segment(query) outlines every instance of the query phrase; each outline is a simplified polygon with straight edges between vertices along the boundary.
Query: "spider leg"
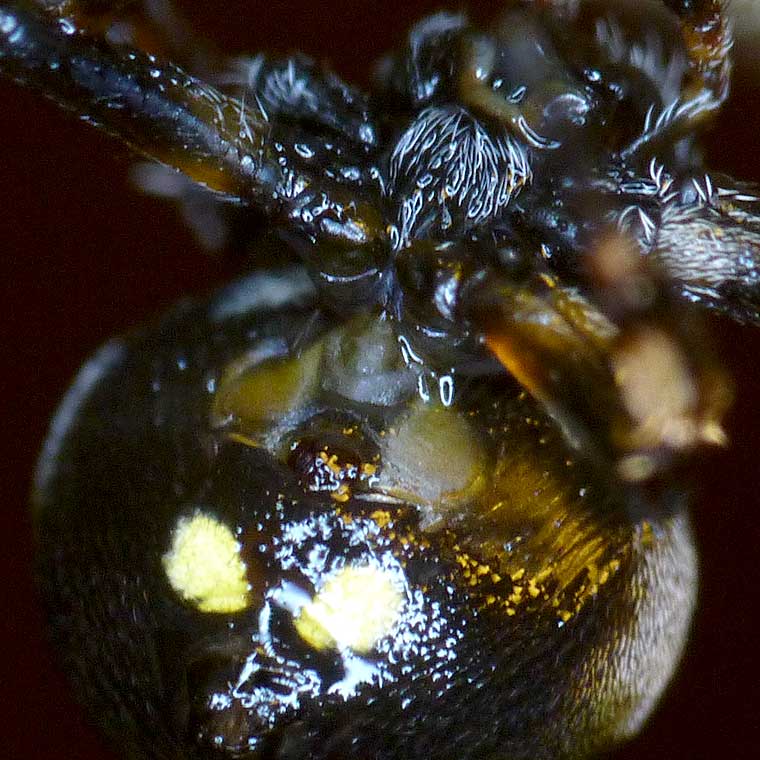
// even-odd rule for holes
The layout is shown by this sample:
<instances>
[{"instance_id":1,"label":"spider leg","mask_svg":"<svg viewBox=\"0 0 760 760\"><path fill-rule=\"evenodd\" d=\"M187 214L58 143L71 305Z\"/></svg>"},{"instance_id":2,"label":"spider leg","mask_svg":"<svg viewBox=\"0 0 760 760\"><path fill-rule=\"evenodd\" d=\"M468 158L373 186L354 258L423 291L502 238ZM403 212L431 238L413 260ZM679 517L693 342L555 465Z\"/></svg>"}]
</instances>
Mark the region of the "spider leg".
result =
<instances>
[{"instance_id":1,"label":"spider leg","mask_svg":"<svg viewBox=\"0 0 760 760\"><path fill-rule=\"evenodd\" d=\"M733 42L732 30L723 12L723 0L664 0L666 6L676 14L680 21L681 31L689 61L689 75L685 88L685 96L688 100L705 98L706 109L713 110L719 107L728 95L731 66L729 55Z\"/></svg>"},{"instance_id":2,"label":"spider leg","mask_svg":"<svg viewBox=\"0 0 760 760\"><path fill-rule=\"evenodd\" d=\"M667 275L681 291L686 300L726 315L741 323L760 324L760 186L739 182L725 175L709 174L677 180L659 162L651 160L648 177L632 179L618 186L622 199L629 198L629 203L610 213L623 233L635 238L642 253Z\"/></svg>"},{"instance_id":3,"label":"spider leg","mask_svg":"<svg viewBox=\"0 0 760 760\"><path fill-rule=\"evenodd\" d=\"M561 143L540 133L531 126L525 114L526 109L517 102L518 95L506 96L494 88L492 82L498 50L498 42L493 37L472 34L467 37L463 43L464 50L459 79L459 92L462 102L468 105L474 110L507 125L531 147L539 149L557 149Z\"/></svg>"},{"instance_id":4,"label":"spider leg","mask_svg":"<svg viewBox=\"0 0 760 760\"><path fill-rule=\"evenodd\" d=\"M346 260L345 251L372 251L370 259L387 233L380 209L382 192L379 173L368 163L366 141L358 145L340 135L328 141L304 119L270 119L252 96L245 102L185 73L181 68L140 51L114 47L83 32L69 19L50 18L23 2L0 5L0 72L42 93L62 106L122 140L138 153L173 168L226 199L239 204L256 206L297 233L302 250L321 273L321 256L335 253L334 261ZM345 265L349 277L366 269L365 256L357 266Z\"/></svg>"},{"instance_id":5,"label":"spider leg","mask_svg":"<svg viewBox=\"0 0 760 760\"><path fill-rule=\"evenodd\" d=\"M35 0L35 7L47 13L54 23L63 18L68 19L77 28L93 37L105 40L116 47L122 47L129 51L135 48L172 61L189 73L217 85L216 74L227 69L229 62L209 41L196 35L191 26L170 0L117 0L106 3L101 0L63 0L51 3ZM184 222L203 248L214 251L232 247L245 248L239 231L253 226L250 213L221 201L218 195L169 166L142 160L130 168L131 179L144 193L170 201L175 205Z\"/></svg>"},{"instance_id":6,"label":"spider leg","mask_svg":"<svg viewBox=\"0 0 760 760\"><path fill-rule=\"evenodd\" d=\"M558 123L575 118L590 107L583 91L568 73L540 27L540 16L518 11L501 23L493 33L483 34L470 25L464 15L438 13L424 20L411 29L405 49L399 55L386 60L378 71L381 84L394 95L394 100L405 99L414 110L446 100L460 103L476 114L502 124L526 145L541 150L557 149L561 143L551 135L543 134L542 130L556 128ZM502 59L511 49L520 51L506 62ZM523 86L522 78L525 73L530 86ZM514 45L519 38L526 39L526 44ZM554 111L545 125L544 114Z\"/></svg>"},{"instance_id":7,"label":"spider leg","mask_svg":"<svg viewBox=\"0 0 760 760\"><path fill-rule=\"evenodd\" d=\"M306 56L298 55L283 59L275 59L262 55L232 61L226 73L217 78L218 83L227 89L232 88L242 99L253 100L269 118L309 124L318 129L328 130L358 145L373 148L377 141L376 129L369 116L369 108L365 94L347 85L332 72L323 70Z\"/></svg>"},{"instance_id":8,"label":"spider leg","mask_svg":"<svg viewBox=\"0 0 760 760\"><path fill-rule=\"evenodd\" d=\"M664 5L677 15L687 58L687 72L680 96L665 107L657 117L649 119L644 132L621 152L621 158L628 159L665 136L672 140L677 135L687 133L717 111L728 97L732 64L730 54L733 43L733 35L731 25L723 12L723 0L663 0Z\"/></svg>"},{"instance_id":9,"label":"spider leg","mask_svg":"<svg viewBox=\"0 0 760 760\"><path fill-rule=\"evenodd\" d=\"M214 67L213 84L238 98L243 106L247 104L259 111L268 122L275 122L280 133L286 128L297 129L299 124L314 134L332 134L338 142L357 147L359 154L368 153L375 147L376 134L364 93L349 87L330 71L322 69L302 55L283 59L272 59L263 55L228 60ZM160 164L144 163L133 170L133 178L145 192L172 199L178 204L186 223L205 247L216 250L234 238L234 225L240 216L243 223L247 217L220 205L217 199L195 183ZM302 252L315 263L315 270L320 272L319 266L326 263L324 253L301 245ZM343 166L343 176L359 176L355 168ZM302 153L309 151L309 139L300 142ZM316 164L318 150L314 150Z\"/></svg>"},{"instance_id":10,"label":"spider leg","mask_svg":"<svg viewBox=\"0 0 760 760\"><path fill-rule=\"evenodd\" d=\"M243 101L253 93L268 114L307 120L311 119L315 124L346 133L347 138L370 145L375 143L374 126L369 122L364 95L344 84L333 72L322 70L304 56L296 56L281 60L271 60L264 55L230 60L221 55L209 42L195 34L191 26L170 0L121 0L105 4L100 0L67 0L51 5L35 0L35 4L49 12L54 11L54 18L70 18L77 27L94 37L105 39L112 43L137 48L171 60L187 71L226 91L232 87Z\"/></svg>"},{"instance_id":11,"label":"spider leg","mask_svg":"<svg viewBox=\"0 0 760 760\"><path fill-rule=\"evenodd\" d=\"M567 66L555 44L549 26L567 26L573 15L572 9L563 4L552 7L548 15L544 3L535 3L535 12L528 13L524 10L510 10L501 19L491 34L485 35L471 32L463 38L459 65L458 98L478 113L505 124L531 148L544 151L558 149L570 135L575 135L593 107L593 102L583 81Z\"/></svg>"},{"instance_id":12,"label":"spider leg","mask_svg":"<svg viewBox=\"0 0 760 760\"><path fill-rule=\"evenodd\" d=\"M585 293L561 283L546 272L518 283L498 275L486 277L467 297L464 307L470 321L480 330L489 349L530 394L535 397L562 426L567 440L601 470L629 482L650 482L701 443L723 443L724 437L720 422L730 400L730 386L692 314L679 306L668 284L642 256L632 240L613 233L600 241L588 257L588 286Z\"/></svg>"},{"instance_id":13,"label":"spider leg","mask_svg":"<svg viewBox=\"0 0 760 760\"><path fill-rule=\"evenodd\" d=\"M649 253L682 288L686 298L745 323L760 324L760 188L737 183L729 178L705 176L702 180L692 179L682 193L665 204L651 239Z\"/></svg>"},{"instance_id":14,"label":"spider leg","mask_svg":"<svg viewBox=\"0 0 760 760\"><path fill-rule=\"evenodd\" d=\"M234 197L241 197L261 183L262 157L267 135L267 125L262 116L251 110L244 111L239 103L186 74L174 64L162 64L154 56L135 51L127 53L110 47L82 33L67 20L57 24L27 9L28 4L20 3L0 7L0 71L26 86L37 89L66 109L82 114L84 119L119 137L139 153L180 169L194 180L218 192ZM243 135L240 124L247 126Z\"/></svg>"}]
</instances>

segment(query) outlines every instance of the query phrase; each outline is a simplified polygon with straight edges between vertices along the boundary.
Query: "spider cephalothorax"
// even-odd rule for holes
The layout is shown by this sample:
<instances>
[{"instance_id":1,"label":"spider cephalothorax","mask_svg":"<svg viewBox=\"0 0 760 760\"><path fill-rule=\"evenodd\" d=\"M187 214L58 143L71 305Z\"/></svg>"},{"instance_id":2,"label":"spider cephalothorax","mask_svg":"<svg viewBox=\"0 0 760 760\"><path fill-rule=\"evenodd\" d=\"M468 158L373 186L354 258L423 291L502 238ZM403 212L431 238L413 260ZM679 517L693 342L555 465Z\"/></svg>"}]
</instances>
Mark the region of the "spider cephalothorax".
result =
<instances>
[{"instance_id":1,"label":"spider cephalothorax","mask_svg":"<svg viewBox=\"0 0 760 760\"><path fill-rule=\"evenodd\" d=\"M109 734L132 756L167 758L549 758L590 756L639 731L678 662L695 602L696 562L682 489L674 473L700 444L720 442L729 386L704 338L696 303L753 323L760 321L757 193L703 167L698 134L728 94L731 37L717 0L653 2L644 15L574 2L515 2L486 30L459 14L437 13L413 27L404 45L377 65L372 92L364 94L305 57L219 60L164 30L154 5L120 2L28 2L0 4L0 71L100 126L159 164L140 168L142 183L205 213L189 217L200 239L210 242L209 218L232 226L255 213L270 221L272 261L202 303L180 306L154 325L107 345L87 364L60 408L42 455L35 487L43 587L58 644L81 697ZM256 258L265 243L246 239Z\"/></svg>"}]
</instances>

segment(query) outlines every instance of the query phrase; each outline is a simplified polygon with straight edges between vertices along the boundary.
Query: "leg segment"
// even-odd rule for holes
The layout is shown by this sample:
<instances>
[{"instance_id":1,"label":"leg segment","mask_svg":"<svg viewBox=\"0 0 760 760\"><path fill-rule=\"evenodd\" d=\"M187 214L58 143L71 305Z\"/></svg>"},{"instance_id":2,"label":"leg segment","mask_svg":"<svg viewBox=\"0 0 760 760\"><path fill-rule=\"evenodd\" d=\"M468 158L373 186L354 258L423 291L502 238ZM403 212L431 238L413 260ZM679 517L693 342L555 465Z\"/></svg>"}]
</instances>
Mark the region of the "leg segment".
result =
<instances>
[{"instance_id":1,"label":"leg segment","mask_svg":"<svg viewBox=\"0 0 760 760\"><path fill-rule=\"evenodd\" d=\"M567 440L602 471L628 482L650 482L699 444L724 442L720 421L730 399L730 387L692 314L678 306L670 293L669 283L660 280L634 245L623 236L613 235L600 240L589 256L589 298L543 274L519 284L499 277L485 279L480 290L471 294L465 307L485 336L488 347L520 384L562 425Z\"/></svg>"},{"instance_id":2,"label":"leg segment","mask_svg":"<svg viewBox=\"0 0 760 760\"><path fill-rule=\"evenodd\" d=\"M731 27L722 10L722 0L663 0L664 4L677 15L687 58L687 70L680 98L667 106L638 139L620 153L624 159L630 158L655 141L667 136L671 141L680 134L685 134L716 112L728 97L732 64L730 54L733 43L733 37Z\"/></svg>"},{"instance_id":3,"label":"leg segment","mask_svg":"<svg viewBox=\"0 0 760 760\"><path fill-rule=\"evenodd\" d=\"M242 108L238 102L191 77L172 64L162 64L153 57L140 52L122 53L67 26L55 24L27 9L23 3L0 8L0 71L26 86L39 90L65 108L75 112L123 140L139 153L182 170L192 179L218 192L232 196L244 196L248 188L261 186L262 164L260 158L266 141L267 125L259 114Z\"/></svg>"},{"instance_id":4,"label":"leg segment","mask_svg":"<svg viewBox=\"0 0 760 760\"><path fill-rule=\"evenodd\" d=\"M372 129L367 112L360 107L355 133L366 138L358 144L339 133L326 138L317 117L310 116L302 104L294 104L288 118L270 118L252 95L246 100L236 98L147 53L112 46L89 35L69 19L54 17L29 1L0 5L0 72L38 91L123 141L140 154L184 173L193 181L233 202L256 205L297 232L308 258L320 272L323 252L361 251L374 248L386 237L386 227L380 211L382 190L378 172L369 163L367 156ZM330 96L333 108L346 107L347 89L312 70L305 91L317 99L316 113ZM348 277L357 274L349 265Z\"/></svg>"},{"instance_id":5,"label":"leg segment","mask_svg":"<svg viewBox=\"0 0 760 760\"><path fill-rule=\"evenodd\" d=\"M664 0L665 4L679 17L682 35L689 60L689 78L686 84L685 98L706 98L706 109L715 109L727 98L731 66L729 55L733 41L732 34L724 14L722 0Z\"/></svg>"},{"instance_id":6,"label":"leg segment","mask_svg":"<svg viewBox=\"0 0 760 760\"><path fill-rule=\"evenodd\" d=\"M760 324L760 188L738 184L726 177L692 179L680 198L675 198L663 207L658 225L652 237L649 253L682 288L687 299L725 314L742 323Z\"/></svg>"}]
</instances>

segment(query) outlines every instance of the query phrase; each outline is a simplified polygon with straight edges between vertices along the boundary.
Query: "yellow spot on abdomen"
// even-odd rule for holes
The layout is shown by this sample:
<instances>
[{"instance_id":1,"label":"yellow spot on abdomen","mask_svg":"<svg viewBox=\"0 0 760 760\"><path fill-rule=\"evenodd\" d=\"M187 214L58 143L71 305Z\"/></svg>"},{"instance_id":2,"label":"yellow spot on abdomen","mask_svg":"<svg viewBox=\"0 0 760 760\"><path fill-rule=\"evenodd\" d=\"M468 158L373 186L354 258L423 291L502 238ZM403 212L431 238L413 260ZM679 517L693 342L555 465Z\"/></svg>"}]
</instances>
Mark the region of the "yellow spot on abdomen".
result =
<instances>
[{"instance_id":1,"label":"yellow spot on abdomen","mask_svg":"<svg viewBox=\"0 0 760 760\"><path fill-rule=\"evenodd\" d=\"M215 518L202 512L198 512L192 516L180 518L173 530L170 549L163 556L162 563L168 579L173 589L183 600L192 604L200 611L211 613L235 613L245 609L250 605L248 583L245 564L240 557L241 546L230 528Z\"/></svg>"},{"instance_id":2,"label":"yellow spot on abdomen","mask_svg":"<svg viewBox=\"0 0 760 760\"><path fill-rule=\"evenodd\" d=\"M330 648L349 648L359 653L365 653L371 650L383 636L389 634L400 612L403 595L389 572L370 566L355 567L347 566L331 576L309 604L304 607L294 622L299 635L311 646L319 650Z\"/></svg>"}]
</instances>

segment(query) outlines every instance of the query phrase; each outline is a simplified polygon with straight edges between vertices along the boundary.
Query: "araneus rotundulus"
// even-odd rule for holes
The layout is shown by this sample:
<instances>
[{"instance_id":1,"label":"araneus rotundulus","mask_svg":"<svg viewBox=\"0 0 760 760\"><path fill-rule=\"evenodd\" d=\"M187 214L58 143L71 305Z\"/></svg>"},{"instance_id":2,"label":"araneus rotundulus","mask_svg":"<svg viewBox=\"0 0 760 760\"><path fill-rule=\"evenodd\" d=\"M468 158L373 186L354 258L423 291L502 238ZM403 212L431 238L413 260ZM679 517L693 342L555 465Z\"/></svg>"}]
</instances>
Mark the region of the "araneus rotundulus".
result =
<instances>
[{"instance_id":1,"label":"araneus rotundulus","mask_svg":"<svg viewBox=\"0 0 760 760\"><path fill-rule=\"evenodd\" d=\"M672 474L701 442L719 442L728 386L685 299L757 322L754 191L704 171L697 133L727 95L730 38L717 3L669 3L672 13L634 24L625 14L592 14L575 3L530 3L508 10L491 30L474 29L463 16L441 13L416 25L403 49L378 65L376 90L366 97L305 58L252 58L221 68L207 85L157 57L128 48L148 31L121 3L114 17L85 2L5 4L0 12L0 67L204 188L144 169L143 182L222 218L264 212L278 238L273 264L198 306L179 308L154 327L108 345L85 367L58 414L40 464L36 494L47 600L62 649L83 698L130 751L154 756L305 757L578 757L595 752L638 730L678 661L694 601L694 557L683 500Z\"/></svg>"}]
</instances>

